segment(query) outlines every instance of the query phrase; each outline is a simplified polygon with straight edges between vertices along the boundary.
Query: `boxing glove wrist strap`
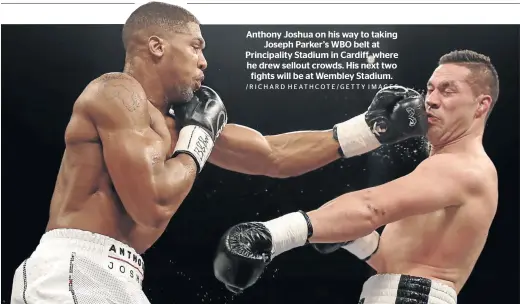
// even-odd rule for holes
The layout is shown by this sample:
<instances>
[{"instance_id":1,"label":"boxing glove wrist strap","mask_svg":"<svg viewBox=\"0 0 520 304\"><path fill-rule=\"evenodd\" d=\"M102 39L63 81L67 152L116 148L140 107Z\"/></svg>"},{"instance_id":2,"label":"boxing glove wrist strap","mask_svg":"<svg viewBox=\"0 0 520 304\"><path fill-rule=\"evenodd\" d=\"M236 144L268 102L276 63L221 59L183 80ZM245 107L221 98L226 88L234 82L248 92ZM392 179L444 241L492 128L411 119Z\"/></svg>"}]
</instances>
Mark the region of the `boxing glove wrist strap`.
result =
<instances>
[{"instance_id":1,"label":"boxing glove wrist strap","mask_svg":"<svg viewBox=\"0 0 520 304\"><path fill-rule=\"evenodd\" d=\"M305 245L307 241L309 233L308 222L301 212L293 212L264 223L263 223L271 234L272 240L272 258L288 250Z\"/></svg>"},{"instance_id":2,"label":"boxing glove wrist strap","mask_svg":"<svg viewBox=\"0 0 520 304\"><path fill-rule=\"evenodd\" d=\"M363 154L378 148L381 144L372 132L365 120L365 112L344 122L335 125L333 129L333 136L339 143L343 156L347 158Z\"/></svg>"},{"instance_id":3,"label":"boxing glove wrist strap","mask_svg":"<svg viewBox=\"0 0 520 304\"><path fill-rule=\"evenodd\" d=\"M309 243L308 240L313 234L313 227L311 221L309 217L306 212L299 210L301 211L297 211L305 218L307 225L307 239L306 243Z\"/></svg>"},{"instance_id":4,"label":"boxing glove wrist strap","mask_svg":"<svg viewBox=\"0 0 520 304\"><path fill-rule=\"evenodd\" d=\"M377 231L373 231L371 234L347 243L346 245L342 246L342 248L348 251L354 255L358 258L364 261L368 261L377 251L379 246L380 236Z\"/></svg>"},{"instance_id":5,"label":"boxing glove wrist strap","mask_svg":"<svg viewBox=\"0 0 520 304\"><path fill-rule=\"evenodd\" d=\"M202 128L198 126L194 125L187 125L180 130L178 139L172 158L180 153L184 153L190 155L195 161L197 165L197 172L200 172L204 166L213 148L214 143L208 132Z\"/></svg>"}]
</instances>

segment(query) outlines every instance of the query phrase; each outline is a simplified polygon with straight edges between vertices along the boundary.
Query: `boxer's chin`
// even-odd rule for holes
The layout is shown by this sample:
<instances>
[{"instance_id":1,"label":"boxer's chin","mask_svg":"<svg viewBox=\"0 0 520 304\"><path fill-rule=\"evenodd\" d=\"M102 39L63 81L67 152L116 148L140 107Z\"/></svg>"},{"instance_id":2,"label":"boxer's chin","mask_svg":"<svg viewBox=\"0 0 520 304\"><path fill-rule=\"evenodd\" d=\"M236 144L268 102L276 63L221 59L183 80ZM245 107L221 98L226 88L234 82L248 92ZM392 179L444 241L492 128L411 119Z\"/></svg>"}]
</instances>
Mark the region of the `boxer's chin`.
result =
<instances>
[{"instance_id":1,"label":"boxer's chin","mask_svg":"<svg viewBox=\"0 0 520 304\"><path fill-rule=\"evenodd\" d=\"M191 100L194 96L194 94L193 90L189 89L188 89L181 91L181 101L183 102L187 102Z\"/></svg>"},{"instance_id":2,"label":"boxer's chin","mask_svg":"<svg viewBox=\"0 0 520 304\"><path fill-rule=\"evenodd\" d=\"M440 144L441 136L442 138L442 133L440 129L433 127L435 126L430 126L427 133L426 138L430 144L435 145L436 145Z\"/></svg>"},{"instance_id":3,"label":"boxer's chin","mask_svg":"<svg viewBox=\"0 0 520 304\"><path fill-rule=\"evenodd\" d=\"M194 96L194 92L193 92L192 88L183 88L178 91L176 95L177 95L176 98L170 99L170 103L176 105L186 103L190 101Z\"/></svg>"}]
</instances>

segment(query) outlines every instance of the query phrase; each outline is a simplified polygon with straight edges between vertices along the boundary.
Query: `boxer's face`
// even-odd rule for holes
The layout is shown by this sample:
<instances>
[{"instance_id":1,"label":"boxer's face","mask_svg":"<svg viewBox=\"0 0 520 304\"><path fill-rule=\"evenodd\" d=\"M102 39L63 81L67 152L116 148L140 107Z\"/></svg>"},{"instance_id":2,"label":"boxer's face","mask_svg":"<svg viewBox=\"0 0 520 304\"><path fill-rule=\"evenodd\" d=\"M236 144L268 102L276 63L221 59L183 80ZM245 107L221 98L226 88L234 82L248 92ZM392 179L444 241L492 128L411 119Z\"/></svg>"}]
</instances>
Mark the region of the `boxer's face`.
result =
<instances>
[{"instance_id":1,"label":"boxer's face","mask_svg":"<svg viewBox=\"0 0 520 304\"><path fill-rule=\"evenodd\" d=\"M202 51L205 45L199 25L193 22L189 22L182 30L167 34L161 40L163 52L159 61L157 61L158 71L163 81L163 85L167 94L166 98L172 102L180 102L190 100L193 96L193 91L199 89L204 77L203 71L208 66Z\"/></svg>"},{"instance_id":2,"label":"boxer's face","mask_svg":"<svg viewBox=\"0 0 520 304\"><path fill-rule=\"evenodd\" d=\"M454 64L442 64L434 71L427 84L426 106L429 116L428 120L429 124L428 138L432 144L448 141L459 136L466 131L470 127L474 120L476 110L478 106L478 97L473 92L469 78L471 71L466 67Z\"/></svg>"}]
</instances>

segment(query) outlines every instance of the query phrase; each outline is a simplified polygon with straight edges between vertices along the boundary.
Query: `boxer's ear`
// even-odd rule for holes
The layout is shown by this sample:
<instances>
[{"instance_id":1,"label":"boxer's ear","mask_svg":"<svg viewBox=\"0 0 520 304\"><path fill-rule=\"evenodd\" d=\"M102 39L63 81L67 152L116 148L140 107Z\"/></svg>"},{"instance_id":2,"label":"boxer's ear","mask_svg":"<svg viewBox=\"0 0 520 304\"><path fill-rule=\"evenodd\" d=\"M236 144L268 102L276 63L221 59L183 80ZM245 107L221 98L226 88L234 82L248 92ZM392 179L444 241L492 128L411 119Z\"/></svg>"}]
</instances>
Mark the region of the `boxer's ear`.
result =
<instances>
[{"instance_id":1,"label":"boxer's ear","mask_svg":"<svg viewBox=\"0 0 520 304\"><path fill-rule=\"evenodd\" d=\"M154 57L159 58L163 56L164 54L165 46L164 41L163 39L159 37L154 35L155 36L150 36L148 40L148 47L150 52Z\"/></svg>"},{"instance_id":2,"label":"boxer's ear","mask_svg":"<svg viewBox=\"0 0 520 304\"><path fill-rule=\"evenodd\" d=\"M483 116L486 116L490 108L492 100L491 96L487 95L479 95L477 98L477 108L475 112L475 118L479 118Z\"/></svg>"}]
</instances>

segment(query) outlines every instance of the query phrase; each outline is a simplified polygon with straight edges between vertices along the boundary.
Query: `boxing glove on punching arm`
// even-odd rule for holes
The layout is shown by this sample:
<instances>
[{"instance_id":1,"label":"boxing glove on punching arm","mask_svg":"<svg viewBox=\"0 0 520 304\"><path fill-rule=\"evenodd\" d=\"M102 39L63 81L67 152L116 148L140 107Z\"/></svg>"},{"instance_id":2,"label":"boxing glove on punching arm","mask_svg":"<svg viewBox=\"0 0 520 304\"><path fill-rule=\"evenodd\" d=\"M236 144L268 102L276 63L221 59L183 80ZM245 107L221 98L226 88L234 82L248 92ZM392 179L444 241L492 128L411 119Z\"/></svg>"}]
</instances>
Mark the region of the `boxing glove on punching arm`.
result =
<instances>
[{"instance_id":1,"label":"boxing glove on punching arm","mask_svg":"<svg viewBox=\"0 0 520 304\"><path fill-rule=\"evenodd\" d=\"M194 93L194 97L188 103L177 105L173 105L170 110L170 113L176 120L180 129L178 140L174 151L173 156L183 153L190 155L197 163L198 172L200 172L204 166L213 149L215 141L219 136L227 121L227 111L222 101L216 92L207 86L202 86L198 91Z\"/></svg>"},{"instance_id":2,"label":"boxing glove on punching arm","mask_svg":"<svg viewBox=\"0 0 520 304\"><path fill-rule=\"evenodd\" d=\"M411 89L400 86L390 86L384 88L377 92L370 105L367 111L349 120L334 126L333 131L335 140L337 139L341 147L340 151L344 157L350 157L366 153L377 148L382 144L392 144L413 137L424 136L427 131L427 117L425 107L424 100L421 94Z\"/></svg>"},{"instance_id":3,"label":"boxing glove on punching arm","mask_svg":"<svg viewBox=\"0 0 520 304\"><path fill-rule=\"evenodd\" d=\"M368 111L343 123L336 125L333 130L323 131L300 131L268 136L264 136L255 130L243 126L231 124L225 127L210 158L210 162L229 170L254 175L263 175L282 178L300 175L324 166L328 164L342 156L349 157L361 154L377 148L380 144L396 142L412 136L424 135L425 131L421 122L427 118L425 114L421 116L421 111L411 112L423 107L419 93L403 87L389 87L377 92ZM383 127L388 129L388 134L377 134L383 131ZM413 120L413 126L406 126Z\"/></svg>"}]
</instances>

